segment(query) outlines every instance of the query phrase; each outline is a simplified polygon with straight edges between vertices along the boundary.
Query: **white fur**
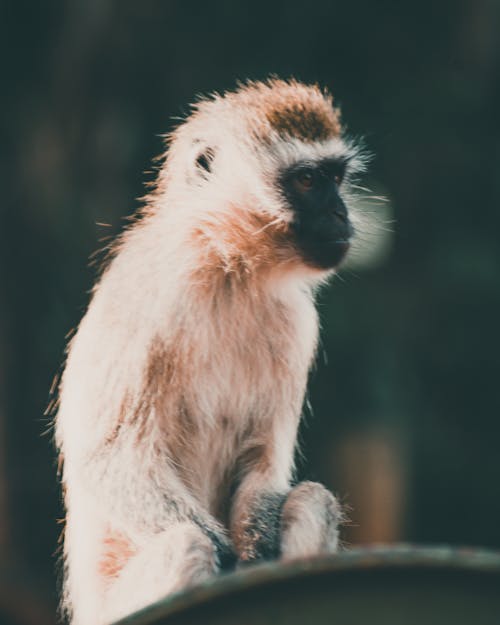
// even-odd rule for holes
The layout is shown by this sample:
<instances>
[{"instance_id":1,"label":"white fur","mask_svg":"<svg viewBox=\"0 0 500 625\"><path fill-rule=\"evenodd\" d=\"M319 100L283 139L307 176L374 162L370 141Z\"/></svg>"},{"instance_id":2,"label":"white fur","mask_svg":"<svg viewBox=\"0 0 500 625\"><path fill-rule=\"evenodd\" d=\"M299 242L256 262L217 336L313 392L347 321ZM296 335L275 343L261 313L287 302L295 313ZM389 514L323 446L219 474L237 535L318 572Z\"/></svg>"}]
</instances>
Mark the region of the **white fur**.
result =
<instances>
[{"instance_id":1,"label":"white fur","mask_svg":"<svg viewBox=\"0 0 500 625\"><path fill-rule=\"evenodd\" d=\"M314 144L274 137L268 146L257 146L249 131L252 114L220 99L199 105L199 111L177 129L144 218L124 235L111 262L96 287L88 309L70 345L60 388L60 406L57 417L56 440L64 460L67 517L65 539L66 581L64 607L75 625L97 625L108 622L180 588L179 582L194 583L217 569L217 560L192 518L202 519L203 526L229 541L228 529L216 515L225 474L244 450L264 441L269 447L269 464L243 477L235 502L270 488L285 493L292 477L294 448L308 371L315 352L318 328L312 290L327 274L308 267L299 260L261 269L258 258L244 259L262 278L244 283L223 297L212 284L217 271L231 279L233 257L224 230L236 206L264 217L267 223L290 221L290 214L272 185L278 168L304 158L312 160L353 150L340 139ZM109 529L125 537L134 554L115 576L101 575L98 564L103 555L103 541ZM155 347L161 347L176 365L170 388L157 387L154 366L150 372L155 382L148 388L145 381ZM193 162L206 145L216 151L213 172L205 179ZM195 539L205 544L193 557L192 576L185 572L187 554ZM182 432L173 422L182 408L196 424ZM221 265L204 272L205 259L213 252ZM200 228L203 246L193 244L193 228ZM286 323L276 323L280 314Z\"/></svg>"}]
</instances>

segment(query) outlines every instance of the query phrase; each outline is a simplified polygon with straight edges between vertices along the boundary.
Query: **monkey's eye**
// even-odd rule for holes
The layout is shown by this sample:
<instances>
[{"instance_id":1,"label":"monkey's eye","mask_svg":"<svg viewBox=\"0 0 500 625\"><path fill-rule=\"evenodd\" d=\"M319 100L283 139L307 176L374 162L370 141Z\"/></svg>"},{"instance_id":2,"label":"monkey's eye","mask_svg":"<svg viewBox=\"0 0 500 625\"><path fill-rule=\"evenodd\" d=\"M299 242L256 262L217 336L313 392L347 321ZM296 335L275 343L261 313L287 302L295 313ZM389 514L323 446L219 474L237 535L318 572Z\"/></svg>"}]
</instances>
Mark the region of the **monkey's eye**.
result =
<instances>
[{"instance_id":1,"label":"monkey's eye","mask_svg":"<svg viewBox=\"0 0 500 625\"><path fill-rule=\"evenodd\" d=\"M336 168L334 172L333 179L337 186L340 186L343 182L346 170L346 164L344 163L339 163Z\"/></svg>"},{"instance_id":2,"label":"monkey's eye","mask_svg":"<svg viewBox=\"0 0 500 625\"><path fill-rule=\"evenodd\" d=\"M297 172L294 178L294 183L297 189L301 192L306 192L310 190L314 187L315 183L315 176L313 171L309 170L304 170Z\"/></svg>"}]
</instances>

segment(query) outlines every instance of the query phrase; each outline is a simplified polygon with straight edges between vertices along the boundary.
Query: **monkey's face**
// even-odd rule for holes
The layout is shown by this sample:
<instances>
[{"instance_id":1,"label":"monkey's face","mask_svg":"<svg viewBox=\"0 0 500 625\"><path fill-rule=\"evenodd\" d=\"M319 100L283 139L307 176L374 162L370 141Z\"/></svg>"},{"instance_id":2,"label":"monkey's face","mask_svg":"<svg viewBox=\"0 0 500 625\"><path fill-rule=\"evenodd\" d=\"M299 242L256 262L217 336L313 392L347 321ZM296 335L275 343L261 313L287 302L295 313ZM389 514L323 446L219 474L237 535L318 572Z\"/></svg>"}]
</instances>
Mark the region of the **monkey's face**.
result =
<instances>
[{"instance_id":1,"label":"monkey's face","mask_svg":"<svg viewBox=\"0 0 500 625\"><path fill-rule=\"evenodd\" d=\"M347 208L341 196L341 186L346 173L347 161L344 157L327 157L317 161L302 160L284 169L278 176L278 182L292 215L290 227L294 242L306 263L321 269L329 269L337 267L347 253L354 230L349 219Z\"/></svg>"},{"instance_id":2,"label":"monkey's face","mask_svg":"<svg viewBox=\"0 0 500 625\"><path fill-rule=\"evenodd\" d=\"M347 253L353 230L343 198L349 195L349 178L363 168L363 158L356 146L343 137L338 111L333 108L332 99L316 87L272 79L263 83L250 83L222 96L200 102L190 118L176 130L167 164L170 181L177 181L183 206L182 219L189 224L189 241L205 253L205 258L231 275L256 275L277 268L280 276L297 269L314 279L339 265Z\"/></svg>"}]
</instances>

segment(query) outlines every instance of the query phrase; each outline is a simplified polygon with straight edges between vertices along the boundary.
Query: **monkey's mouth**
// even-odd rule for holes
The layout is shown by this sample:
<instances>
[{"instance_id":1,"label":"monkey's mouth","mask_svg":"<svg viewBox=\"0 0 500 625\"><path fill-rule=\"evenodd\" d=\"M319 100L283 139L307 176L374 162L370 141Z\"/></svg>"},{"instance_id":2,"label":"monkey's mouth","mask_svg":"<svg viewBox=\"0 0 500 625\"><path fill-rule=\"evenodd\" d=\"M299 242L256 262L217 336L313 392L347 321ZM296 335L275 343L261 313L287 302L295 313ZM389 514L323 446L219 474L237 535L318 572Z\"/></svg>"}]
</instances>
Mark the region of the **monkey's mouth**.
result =
<instances>
[{"instance_id":1,"label":"monkey's mouth","mask_svg":"<svg viewBox=\"0 0 500 625\"><path fill-rule=\"evenodd\" d=\"M353 233L353 229L349 222L349 229L340 235L336 233L321 231L312 231L298 227L294 228L296 244L305 263L318 269L326 270L338 267L345 258L350 247L350 240Z\"/></svg>"},{"instance_id":2,"label":"monkey's mouth","mask_svg":"<svg viewBox=\"0 0 500 625\"><path fill-rule=\"evenodd\" d=\"M349 241L345 240L335 240L329 242L326 244L316 244L313 249L303 250L303 256L307 263L312 265L320 269L333 269L339 266L345 258L350 247Z\"/></svg>"}]
</instances>

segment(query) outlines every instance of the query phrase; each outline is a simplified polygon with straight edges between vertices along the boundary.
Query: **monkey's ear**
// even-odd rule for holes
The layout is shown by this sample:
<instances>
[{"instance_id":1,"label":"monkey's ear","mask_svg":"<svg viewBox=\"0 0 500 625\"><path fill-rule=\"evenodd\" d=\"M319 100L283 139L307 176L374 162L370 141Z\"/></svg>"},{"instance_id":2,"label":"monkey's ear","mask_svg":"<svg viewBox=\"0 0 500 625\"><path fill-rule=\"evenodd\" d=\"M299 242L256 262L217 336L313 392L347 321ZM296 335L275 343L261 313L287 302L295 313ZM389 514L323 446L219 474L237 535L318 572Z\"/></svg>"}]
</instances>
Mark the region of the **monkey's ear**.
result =
<instances>
[{"instance_id":1,"label":"monkey's ear","mask_svg":"<svg viewBox=\"0 0 500 625\"><path fill-rule=\"evenodd\" d=\"M212 171L212 164L215 157L215 153L213 149L207 146L196 158L195 162L198 173L201 173L204 177Z\"/></svg>"}]
</instances>

